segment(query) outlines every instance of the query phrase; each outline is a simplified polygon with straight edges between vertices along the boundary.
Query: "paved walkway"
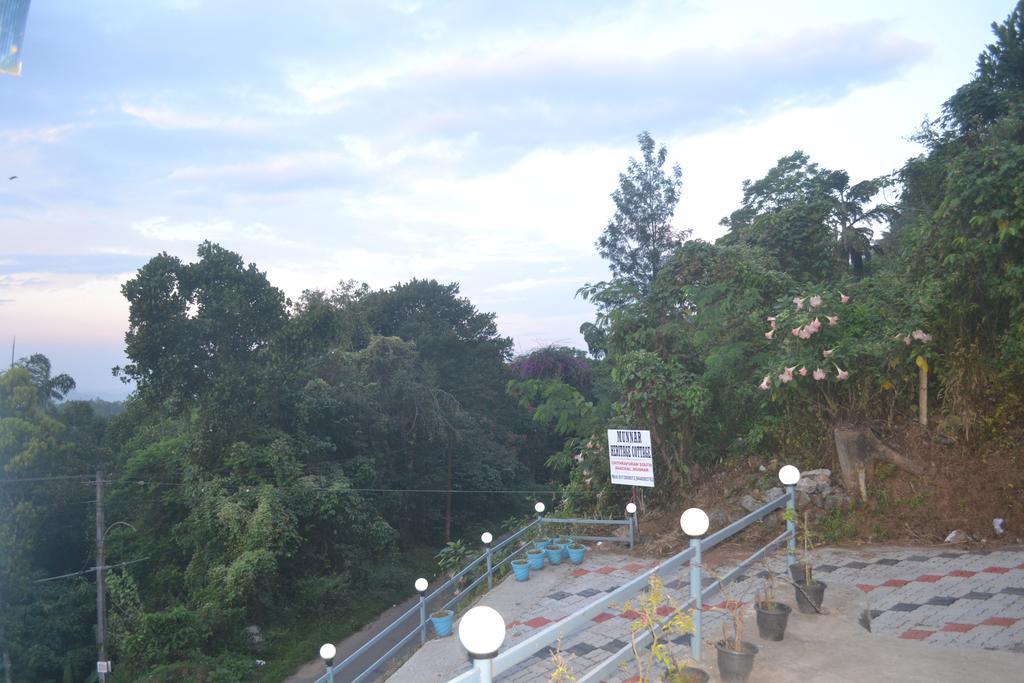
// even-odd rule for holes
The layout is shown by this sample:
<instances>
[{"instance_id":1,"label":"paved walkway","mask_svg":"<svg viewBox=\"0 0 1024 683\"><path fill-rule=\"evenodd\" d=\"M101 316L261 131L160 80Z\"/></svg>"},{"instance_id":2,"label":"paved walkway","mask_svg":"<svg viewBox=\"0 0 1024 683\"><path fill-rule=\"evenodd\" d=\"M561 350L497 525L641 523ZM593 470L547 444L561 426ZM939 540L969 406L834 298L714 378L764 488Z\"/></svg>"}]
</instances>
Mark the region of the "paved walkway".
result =
<instances>
[{"instance_id":1,"label":"paved walkway","mask_svg":"<svg viewBox=\"0 0 1024 683\"><path fill-rule=\"evenodd\" d=\"M867 611L874 636L941 646L1024 652L1024 549L955 551L946 547L924 549L884 548L858 549L822 549L814 552L815 577L830 584L829 592L853 596L857 612ZM504 650L620 586L655 564L621 552L590 553L581 567L561 565L532 574L530 582L518 583L510 578L479 601L501 611L508 626ZM572 671L578 676L628 643L631 622L638 615L623 610L621 605L609 605L583 630L562 638L561 649ZM390 681L444 681L469 667L466 655L454 637L429 642ZM763 585L760 575L784 570L784 553L776 552L766 564L756 566L729 589L730 596L749 605ZM547 680L553 668L550 650L536 654L499 678L516 683ZM720 638L725 615L721 596L717 605L709 605L704 617L704 639L710 643ZM688 599L688 568L674 576L664 577L670 593L681 604ZM689 656L689 635L676 639L672 646L678 655ZM778 582L779 599L794 605L791 587ZM714 648L706 645L704 667L713 670ZM628 680L633 673L629 669L610 678L614 681ZM729 568L713 569L713 561L708 566L721 575ZM748 629L756 632L751 614ZM826 592L825 607L830 606L830 593Z\"/></svg>"}]
</instances>

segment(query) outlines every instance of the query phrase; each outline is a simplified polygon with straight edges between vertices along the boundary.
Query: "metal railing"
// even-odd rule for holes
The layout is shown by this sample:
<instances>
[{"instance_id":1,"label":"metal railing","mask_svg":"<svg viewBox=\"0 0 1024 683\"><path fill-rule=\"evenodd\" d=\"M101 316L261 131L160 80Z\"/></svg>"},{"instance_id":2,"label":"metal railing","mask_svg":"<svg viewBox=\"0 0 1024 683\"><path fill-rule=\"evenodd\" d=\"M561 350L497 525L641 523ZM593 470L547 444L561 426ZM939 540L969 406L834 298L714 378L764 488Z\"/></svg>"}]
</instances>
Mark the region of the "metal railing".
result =
<instances>
[{"instance_id":1,"label":"metal railing","mask_svg":"<svg viewBox=\"0 0 1024 683\"><path fill-rule=\"evenodd\" d=\"M632 515L628 519L618 520L606 519L602 520L571 518L543 517L538 518L542 525L570 525L605 526L628 525L628 535L624 537L616 536L572 535L573 539L579 541L612 542L618 542L627 543L630 549L634 548L635 538L635 519Z\"/></svg>"},{"instance_id":2,"label":"metal railing","mask_svg":"<svg viewBox=\"0 0 1024 683\"><path fill-rule=\"evenodd\" d=\"M428 614L441 610L457 610L460 603L472 594L486 580L488 590L493 589L494 575L531 546L530 542L516 544L534 528L543 529L547 526L572 525L597 526L630 525L627 537L607 536L573 535L574 540L625 542L633 547L635 538L633 518L618 520L545 517L540 515L535 520L505 537L492 547L488 544L482 553L430 593L422 592L419 601L342 661L331 666L315 683L361 683L371 680L384 666L415 641L418 635L421 646L428 638ZM371 659L376 651L395 639L399 638L386 651L361 669L360 663ZM461 581L482 565L484 570L466 586L461 587ZM458 587L458 591L452 596L452 591Z\"/></svg>"},{"instance_id":3,"label":"metal railing","mask_svg":"<svg viewBox=\"0 0 1024 683\"><path fill-rule=\"evenodd\" d=\"M651 576L668 574L689 562L691 597L680 609L694 609L694 632L691 638L692 657L699 662L701 657L702 627L701 612L704 601L713 596L726 584L733 580L748 567L783 542L787 542L787 567L793 566L796 532L793 513L787 515L786 530L724 575L702 589L701 555L782 507L795 511L795 487L787 484L785 493L742 518L705 538L691 538L689 547L653 568L644 572L612 592L598 598L579 610L542 630L489 660L490 666L477 666L454 678L449 683L483 683L510 670L545 648L551 647L564 638L591 625L593 618L604 611L609 603L624 603L646 588ZM632 645L628 644L579 678L578 683L593 683L604 679L633 655ZM650 633L645 630L636 635L637 648L645 647L651 639ZM670 614L659 625L659 629L671 619Z\"/></svg>"}]
</instances>

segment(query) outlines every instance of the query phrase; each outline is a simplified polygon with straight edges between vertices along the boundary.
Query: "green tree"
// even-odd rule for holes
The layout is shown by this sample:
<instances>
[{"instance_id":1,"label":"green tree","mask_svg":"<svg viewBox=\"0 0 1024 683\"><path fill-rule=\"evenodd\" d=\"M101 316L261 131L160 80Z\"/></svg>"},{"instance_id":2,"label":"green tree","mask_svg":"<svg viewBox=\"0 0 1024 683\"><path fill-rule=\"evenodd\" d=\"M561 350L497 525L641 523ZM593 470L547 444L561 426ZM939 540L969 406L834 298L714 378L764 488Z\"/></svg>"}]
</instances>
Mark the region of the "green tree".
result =
<instances>
[{"instance_id":1,"label":"green tree","mask_svg":"<svg viewBox=\"0 0 1024 683\"><path fill-rule=\"evenodd\" d=\"M619 176L619 186L611 195L616 207L615 213L597 242L600 255L608 261L614 277L630 283L641 297L649 293L657 275L671 252L682 243L689 231L676 231L671 223L679 200L682 183L682 171L677 163L668 171L664 168L668 154L665 145L657 148L652 137L646 131L637 136L643 159L630 158L626 171Z\"/></svg>"}]
</instances>

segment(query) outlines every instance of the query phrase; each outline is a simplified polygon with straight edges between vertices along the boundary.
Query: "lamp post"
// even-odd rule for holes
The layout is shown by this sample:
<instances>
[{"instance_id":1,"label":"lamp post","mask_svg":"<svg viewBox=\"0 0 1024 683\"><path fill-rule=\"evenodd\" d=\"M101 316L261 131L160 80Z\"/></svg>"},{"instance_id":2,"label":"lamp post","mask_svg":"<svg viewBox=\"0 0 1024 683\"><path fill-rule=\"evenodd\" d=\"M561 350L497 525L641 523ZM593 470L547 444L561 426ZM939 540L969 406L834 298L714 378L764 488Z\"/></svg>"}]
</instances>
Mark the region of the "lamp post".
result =
<instances>
[{"instance_id":1,"label":"lamp post","mask_svg":"<svg viewBox=\"0 0 1024 683\"><path fill-rule=\"evenodd\" d=\"M493 683L493 661L506 636L506 625L500 614L491 607L477 606L469 610L459 623L458 630L459 640L469 653L473 661L473 666L477 670L479 683Z\"/></svg>"},{"instance_id":2,"label":"lamp post","mask_svg":"<svg viewBox=\"0 0 1024 683\"><path fill-rule=\"evenodd\" d=\"M486 565L488 584L488 590L493 589L492 560L491 544L493 540L493 535L489 532L484 532L481 536L481 541L485 547Z\"/></svg>"},{"instance_id":3,"label":"lamp post","mask_svg":"<svg viewBox=\"0 0 1024 683\"><path fill-rule=\"evenodd\" d=\"M630 521L629 532L629 540L630 550L634 547L635 540L638 535L638 529L636 516L637 510L637 505L633 502L628 502L625 509Z\"/></svg>"},{"instance_id":4,"label":"lamp post","mask_svg":"<svg viewBox=\"0 0 1024 683\"><path fill-rule=\"evenodd\" d=\"M327 674L329 683L333 683L333 661L336 654L336 649L334 645L330 643L325 643L319 648L319 653L325 664Z\"/></svg>"},{"instance_id":5,"label":"lamp post","mask_svg":"<svg viewBox=\"0 0 1024 683\"><path fill-rule=\"evenodd\" d=\"M543 515L546 508L544 502L539 501L535 504L534 509L537 514L538 527L541 534L543 534L543 525L544 519Z\"/></svg>"},{"instance_id":6,"label":"lamp post","mask_svg":"<svg viewBox=\"0 0 1024 683\"><path fill-rule=\"evenodd\" d=\"M789 537L787 543L787 573L791 573L791 568L795 561L796 543L795 502L795 485L800 481L801 475L799 469L791 465L786 465L779 469L779 480L785 487L788 498L786 504L786 520Z\"/></svg>"},{"instance_id":7,"label":"lamp post","mask_svg":"<svg viewBox=\"0 0 1024 683\"><path fill-rule=\"evenodd\" d=\"M420 636L421 645L424 645L426 641L426 607L425 596L429 585L427 580L421 577L415 581L414 586L419 595Z\"/></svg>"},{"instance_id":8,"label":"lamp post","mask_svg":"<svg viewBox=\"0 0 1024 683\"><path fill-rule=\"evenodd\" d=\"M695 599L694 620L694 633L691 640L691 649L694 660L700 662L702 653L702 600L701 567L702 558L700 537L706 533L709 527L709 519L706 513L698 508L689 508L683 512L680 518L681 529L690 537L690 547L694 549L694 555L690 562L690 594Z\"/></svg>"}]
</instances>

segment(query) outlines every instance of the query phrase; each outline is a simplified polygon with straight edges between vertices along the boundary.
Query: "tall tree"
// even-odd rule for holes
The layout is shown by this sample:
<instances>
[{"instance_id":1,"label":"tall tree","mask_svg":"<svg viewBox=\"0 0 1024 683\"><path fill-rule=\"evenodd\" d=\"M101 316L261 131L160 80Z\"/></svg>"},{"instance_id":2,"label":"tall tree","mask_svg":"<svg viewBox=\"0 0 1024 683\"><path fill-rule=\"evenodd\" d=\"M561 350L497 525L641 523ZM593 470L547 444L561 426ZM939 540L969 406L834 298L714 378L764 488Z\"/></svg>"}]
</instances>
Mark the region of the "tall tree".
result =
<instances>
[{"instance_id":1,"label":"tall tree","mask_svg":"<svg viewBox=\"0 0 1024 683\"><path fill-rule=\"evenodd\" d=\"M611 270L615 278L624 280L633 285L641 296L645 296L652 290L656 276L673 250L679 246L689 232L673 229L672 221L680 196L683 172L677 163L668 170L664 169L669 153L664 145L656 148L654 139L646 131L637 136L643 159L630 158L626 171L619 176L619 187L611 195L617 210L596 243L601 256L609 261Z\"/></svg>"}]
</instances>

